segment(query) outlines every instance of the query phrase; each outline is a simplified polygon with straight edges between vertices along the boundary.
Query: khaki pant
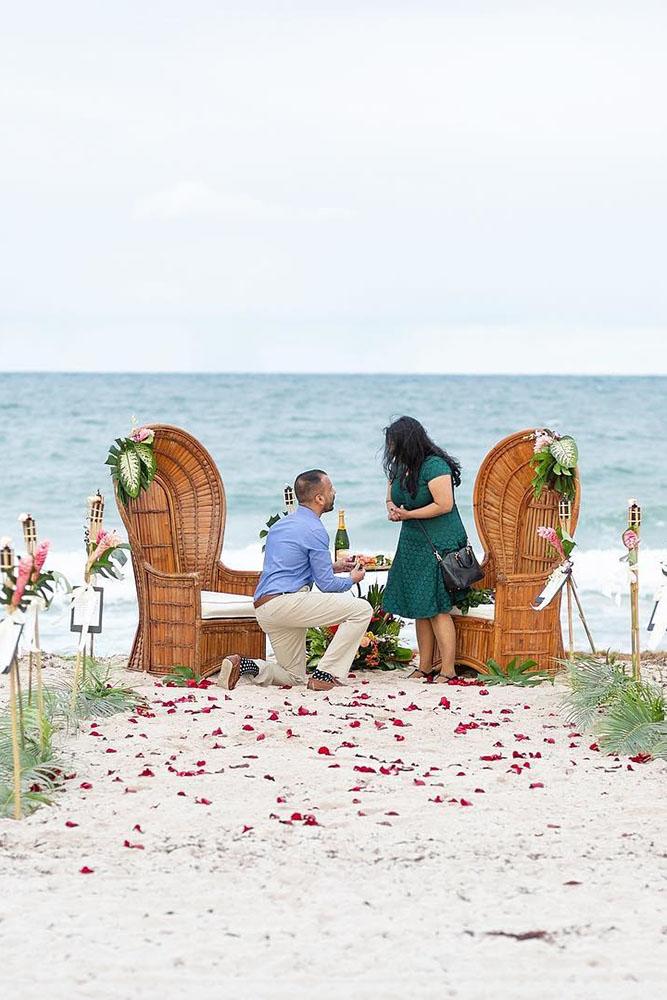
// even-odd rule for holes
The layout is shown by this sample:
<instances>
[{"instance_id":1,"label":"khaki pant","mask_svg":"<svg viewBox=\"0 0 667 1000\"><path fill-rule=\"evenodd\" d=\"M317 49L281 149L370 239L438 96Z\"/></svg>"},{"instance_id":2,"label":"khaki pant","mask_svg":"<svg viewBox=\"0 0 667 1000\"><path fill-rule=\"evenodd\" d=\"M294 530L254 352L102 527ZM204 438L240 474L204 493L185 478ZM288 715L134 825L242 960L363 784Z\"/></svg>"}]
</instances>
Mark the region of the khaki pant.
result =
<instances>
[{"instance_id":1,"label":"khaki pant","mask_svg":"<svg viewBox=\"0 0 667 1000\"><path fill-rule=\"evenodd\" d=\"M321 593L303 589L296 593L278 596L260 606L256 612L258 623L269 638L277 661L256 661L260 669L254 683L262 685L286 685L303 684L306 680L306 628L339 624L338 628L318 667L342 681L346 678L358 649L360 641L367 630L373 610L368 602L347 592L341 593Z\"/></svg>"}]
</instances>

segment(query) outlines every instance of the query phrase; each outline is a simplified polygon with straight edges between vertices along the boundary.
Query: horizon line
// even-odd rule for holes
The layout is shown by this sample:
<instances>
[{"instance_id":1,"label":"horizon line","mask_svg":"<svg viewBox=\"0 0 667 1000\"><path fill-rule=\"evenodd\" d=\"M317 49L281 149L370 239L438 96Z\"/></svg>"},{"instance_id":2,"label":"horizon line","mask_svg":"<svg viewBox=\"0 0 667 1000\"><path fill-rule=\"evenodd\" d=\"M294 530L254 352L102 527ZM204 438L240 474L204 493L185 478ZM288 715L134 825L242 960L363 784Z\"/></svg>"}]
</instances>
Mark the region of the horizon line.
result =
<instances>
[{"instance_id":1,"label":"horizon line","mask_svg":"<svg viewBox=\"0 0 667 1000\"><path fill-rule=\"evenodd\" d=\"M430 378L444 377L459 378L510 378L515 377L532 378L667 378L667 370L656 372L603 372L597 371L561 372L525 372L521 371L509 372L479 372L415 371L399 372L377 371L316 371L283 370L267 371L233 370L170 370L166 371L142 369L132 370L110 370L96 369L74 370L12 369L0 373L0 377L4 375L63 375L74 376L97 375L107 376L130 375L175 376L234 376L238 375L260 377L286 376L301 377L376 377L403 378L407 377Z\"/></svg>"}]
</instances>

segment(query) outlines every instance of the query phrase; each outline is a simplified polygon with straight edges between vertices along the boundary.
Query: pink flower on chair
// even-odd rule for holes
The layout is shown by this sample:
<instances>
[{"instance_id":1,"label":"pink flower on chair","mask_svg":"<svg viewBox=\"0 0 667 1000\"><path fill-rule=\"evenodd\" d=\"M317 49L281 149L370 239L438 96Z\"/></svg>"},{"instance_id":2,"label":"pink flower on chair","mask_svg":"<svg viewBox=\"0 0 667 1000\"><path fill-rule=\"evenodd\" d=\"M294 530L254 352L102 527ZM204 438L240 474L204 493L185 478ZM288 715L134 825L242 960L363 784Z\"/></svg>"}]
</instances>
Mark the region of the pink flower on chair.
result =
<instances>
[{"instance_id":1,"label":"pink flower on chair","mask_svg":"<svg viewBox=\"0 0 667 1000\"><path fill-rule=\"evenodd\" d=\"M536 453L542 450L542 449L550 447L554 440L554 438L547 430L535 430L535 439L534 452Z\"/></svg>"},{"instance_id":2,"label":"pink flower on chair","mask_svg":"<svg viewBox=\"0 0 667 1000\"><path fill-rule=\"evenodd\" d=\"M154 437L154 431L146 427L140 427L136 428L133 428L130 434L130 439L137 443L143 443L152 444Z\"/></svg>"},{"instance_id":3,"label":"pink flower on chair","mask_svg":"<svg viewBox=\"0 0 667 1000\"><path fill-rule=\"evenodd\" d=\"M541 526L537 528L537 535L547 541L558 553L562 559L566 558L562 543L556 531L553 527Z\"/></svg>"},{"instance_id":4,"label":"pink flower on chair","mask_svg":"<svg viewBox=\"0 0 667 1000\"><path fill-rule=\"evenodd\" d=\"M16 583L10 604L15 608L19 606L32 572L33 568L33 558L29 556L25 556L20 559L19 563Z\"/></svg>"}]
</instances>

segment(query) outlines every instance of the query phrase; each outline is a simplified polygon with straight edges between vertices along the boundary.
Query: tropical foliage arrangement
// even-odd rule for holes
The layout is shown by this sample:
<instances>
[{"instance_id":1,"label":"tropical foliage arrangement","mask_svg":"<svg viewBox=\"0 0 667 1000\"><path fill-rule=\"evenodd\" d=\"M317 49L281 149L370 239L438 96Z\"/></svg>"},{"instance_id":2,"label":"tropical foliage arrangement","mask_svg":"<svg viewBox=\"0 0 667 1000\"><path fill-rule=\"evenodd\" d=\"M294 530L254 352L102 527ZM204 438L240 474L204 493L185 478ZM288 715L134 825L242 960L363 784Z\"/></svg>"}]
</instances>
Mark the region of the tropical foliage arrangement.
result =
<instances>
[{"instance_id":1,"label":"tropical foliage arrangement","mask_svg":"<svg viewBox=\"0 0 667 1000\"><path fill-rule=\"evenodd\" d=\"M635 680L625 672L625 665L609 653L606 657L580 656L573 661L561 661L567 670L570 692L563 706L567 721L577 726L592 730L600 750L612 754L639 756L643 759L656 758L667 759L667 705L663 693L654 686Z\"/></svg>"},{"instance_id":2,"label":"tropical foliage arrangement","mask_svg":"<svg viewBox=\"0 0 667 1000\"><path fill-rule=\"evenodd\" d=\"M130 547L127 543L123 543L115 531L108 532L102 526L103 499L98 491L96 496L88 498L89 510L96 514L99 509L99 516L89 516L88 521L84 529L84 539L87 558L84 577L87 583L95 576L118 580L123 578L123 568L127 561L126 552Z\"/></svg>"},{"instance_id":3,"label":"tropical foliage arrangement","mask_svg":"<svg viewBox=\"0 0 667 1000\"><path fill-rule=\"evenodd\" d=\"M553 684L554 680L553 674L547 671L534 669L537 665L537 660L527 659L518 664L518 657L514 656L503 669L494 659L490 658L486 663L487 673L480 677L485 685L510 685L528 687L536 686L546 681Z\"/></svg>"},{"instance_id":4,"label":"tropical foliage arrangement","mask_svg":"<svg viewBox=\"0 0 667 1000\"><path fill-rule=\"evenodd\" d=\"M50 547L50 542L45 540L37 545L33 554L28 554L20 558L16 567L14 563L14 555L8 538L2 538L0 544L3 554L2 581L0 588L0 604L6 607L9 613L19 610L24 612L32 601L38 600L43 608L48 608L52 601L59 586L70 589L66 579L60 572L43 569Z\"/></svg>"},{"instance_id":5,"label":"tropical foliage arrangement","mask_svg":"<svg viewBox=\"0 0 667 1000\"><path fill-rule=\"evenodd\" d=\"M55 737L78 727L84 719L104 717L136 708L144 699L131 689L114 685L109 668L88 659L86 672L73 701L71 685L63 684L43 688L43 711L26 695L21 696L18 714L21 721L19 734L21 801L26 813L43 804L51 804L53 795L63 786L65 766L54 744ZM0 715L0 816L12 816L14 807L12 739L9 712L5 709Z\"/></svg>"},{"instance_id":6,"label":"tropical foliage arrangement","mask_svg":"<svg viewBox=\"0 0 667 1000\"><path fill-rule=\"evenodd\" d=\"M531 485L537 499L545 488L554 490L571 501L575 494L575 472L578 460L578 451L576 443L572 437L567 435L561 436L548 429L534 431L534 452L531 462L534 474Z\"/></svg>"},{"instance_id":7,"label":"tropical foliage arrangement","mask_svg":"<svg viewBox=\"0 0 667 1000\"><path fill-rule=\"evenodd\" d=\"M262 542L262 552L265 551L267 537L270 529L283 518L288 516L289 512L287 510L271 515L265 523L265 527L259 533L259 537Z\"/></svg>"},{"instance_id":8,"label":"tropical foliage arrangement","mask_svg":"<svg viewBox=\"0 0 667 1000\"><path fill-rule=\"evenodd\" d=\"M466 591L465 596L458 600L456 606L463 615L467 615L472 608L481 606L494 604L495 596L494 590L489 588L481 588L479 589L471 588Z\"/></svg>"},{"instance_id":9,"label":"tropical foliage arrangement","mask_svg":"<svg viewBox=\"0 0 667 1000\"><path fill-rule=\"evenodd\" d=\"M137 427L133 417L131 433L125 438L117 438L110 449L105 464L110 466L110 472L121 500L126 506L130 499L138 497L141 492L149 487L155 476L157 465L153 448L154 438L154 431L147 427Z\"/></svg>"},{"instance_id":10,"label":"tropical foliage arrangement","mask_svg":"<svg viewBox=\"0 0 667 1000\"><path fill-rule=\"evenodd\" d=\"M411 661L413 657L413 650L400 644L400 631L405 622L383 609L382 603L386 587L374 584L369 589L366 597L373 609L368 631L362 640L352 665L353 670L367 669L392 670L397 669ZM338 625L328 627L307 629L307 667L314 670L336 634Z\"/></svg>"},{"instance_id":11,"label":"tropical foliage arrangement","mask_svg":"<svg viewBox=\"0 0 667 1000\"><path fill-rule=\"evenodd\" d=\"M170 673L162 678L162 682L165 686L172 687L207 688L213 683L199 675L193 668L185 666L179 665L173 667Z\"/></svg>"},{"instance_id":12,"label":"tropical foliage arrangement","mask_svg":"<svg viewBox=\"0 0 667 1000\"><path fill-rule=\"evenodd\" d=\"M546 526L541 526L536 529L539 536L547 541L558 554L563 561L567 560L576 546L576 543L570 534L559 525L557 528Z\"/></svg>"}]
</instances>

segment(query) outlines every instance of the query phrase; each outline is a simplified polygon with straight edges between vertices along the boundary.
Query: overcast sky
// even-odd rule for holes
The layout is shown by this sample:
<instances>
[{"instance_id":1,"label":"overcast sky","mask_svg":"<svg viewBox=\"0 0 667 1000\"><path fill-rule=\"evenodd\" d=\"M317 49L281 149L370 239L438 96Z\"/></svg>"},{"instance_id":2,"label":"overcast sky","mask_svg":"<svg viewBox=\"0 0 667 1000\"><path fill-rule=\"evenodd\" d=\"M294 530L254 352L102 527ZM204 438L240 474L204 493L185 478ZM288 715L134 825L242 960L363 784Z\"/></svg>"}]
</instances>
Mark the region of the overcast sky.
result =
<instances>
[{"instance_id":1,"label":"overcast sky","mask_svg":"<svg viewBox=\"0 0 667 1000\"><path fill-rule=\"evenodd\" d=\"M455 372L558 371L667 373L667 183L667 5L643 0L374 2L151 0L23 2L4 5L0 46L0 352L2 370L434 371Z\"/></svg>"}]
</instances>

